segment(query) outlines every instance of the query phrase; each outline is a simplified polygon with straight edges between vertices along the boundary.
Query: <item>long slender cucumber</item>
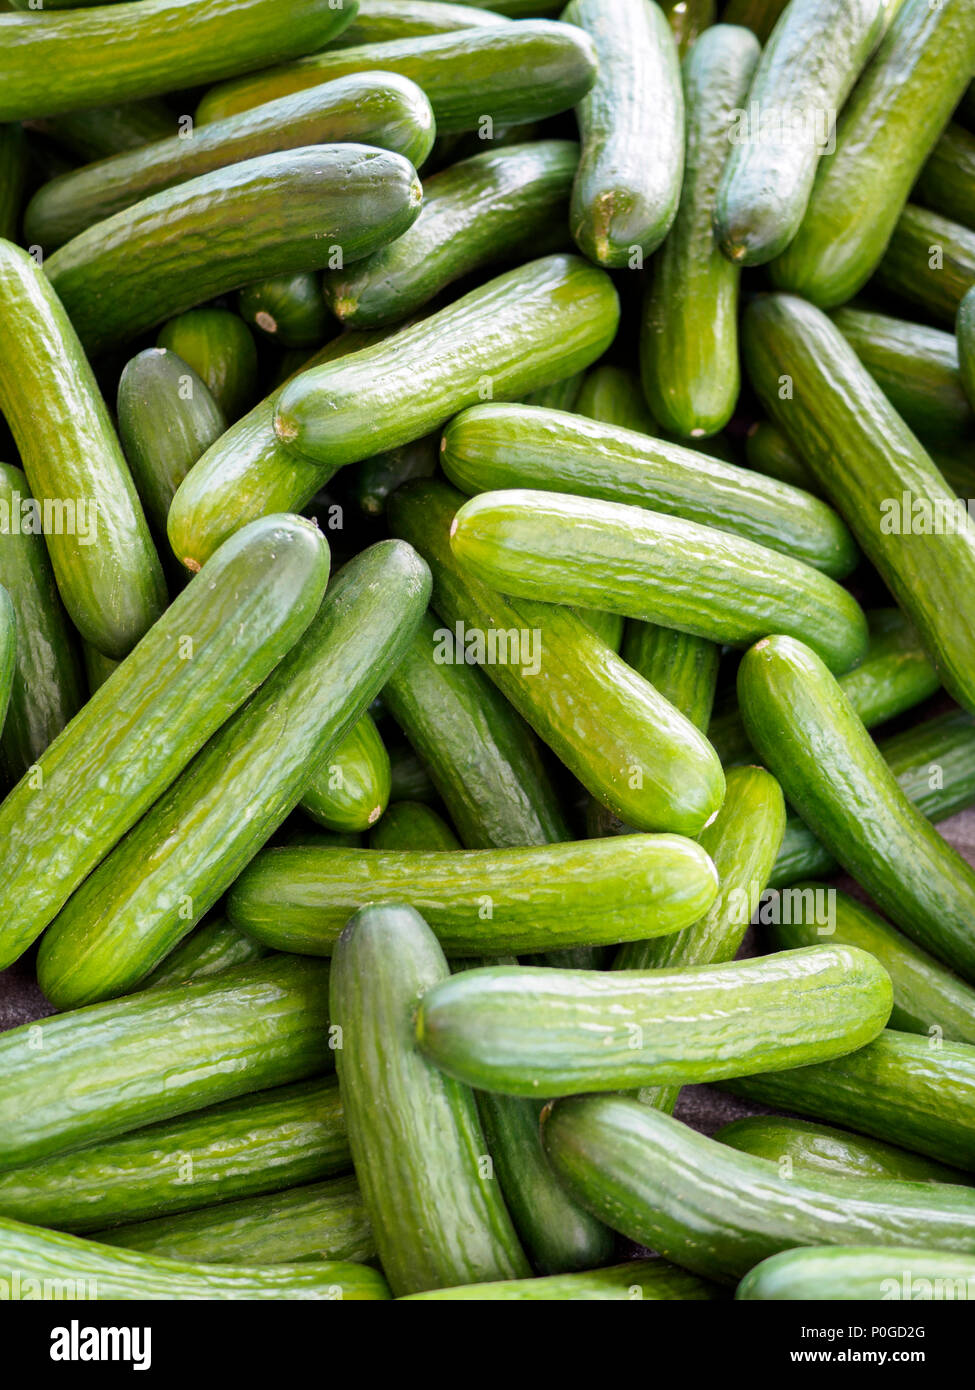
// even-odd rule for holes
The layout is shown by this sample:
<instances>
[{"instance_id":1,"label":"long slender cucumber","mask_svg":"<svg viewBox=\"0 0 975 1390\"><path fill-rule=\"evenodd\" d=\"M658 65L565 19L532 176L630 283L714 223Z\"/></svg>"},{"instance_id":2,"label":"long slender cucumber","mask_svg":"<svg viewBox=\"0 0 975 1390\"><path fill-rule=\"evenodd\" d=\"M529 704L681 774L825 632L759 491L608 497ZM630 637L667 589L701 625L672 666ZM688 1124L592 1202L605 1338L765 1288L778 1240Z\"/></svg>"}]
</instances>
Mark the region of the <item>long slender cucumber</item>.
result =
<instances>
[{"instance_id":1,"label":"long slender cucumber","mask_svg":"<svg viewBox=\"0 0 975 1390\"><path fill-rule=\"evenodd\" d=\"M70 111L58 117L31 121L31 127L50 137L60 149L80 163L96 161L172 135L174 116L164 100L158 97L124 102L116 105L100 106L81 111Z\"/></svg>"},{"instance_id":2,"label":"long slender cucumber","mask_svg":"<svg viewBox=\"0 0 975 1390\"><path fill-rule=\"evenodd\" d=\"M975 1287L975 1257L912 1246L880 1250L867 1246L852 1245L832 1248L814 1248L785 1251L764 1260L748 1272L736 1290L735 1299L750 1301L881 1301L890 1299L948 1301L970 1298Z\"/></svg>"},{"instance_id":3,"label":"long slender cucumber","mask_svg":"<svg viewBox=\"0 0 975 1390\"><path fill-rule=\"evenodd\" d=\"M731 1122L716 1133L715 1138L739 1151L775 1162L783 1172L788 1164L803 1173L934 1182L959 1184L966 1181L966 1175L955 1169L890 1144L808 1121L763 1115L755 1115Z\"/></svg>"}]
</instances>

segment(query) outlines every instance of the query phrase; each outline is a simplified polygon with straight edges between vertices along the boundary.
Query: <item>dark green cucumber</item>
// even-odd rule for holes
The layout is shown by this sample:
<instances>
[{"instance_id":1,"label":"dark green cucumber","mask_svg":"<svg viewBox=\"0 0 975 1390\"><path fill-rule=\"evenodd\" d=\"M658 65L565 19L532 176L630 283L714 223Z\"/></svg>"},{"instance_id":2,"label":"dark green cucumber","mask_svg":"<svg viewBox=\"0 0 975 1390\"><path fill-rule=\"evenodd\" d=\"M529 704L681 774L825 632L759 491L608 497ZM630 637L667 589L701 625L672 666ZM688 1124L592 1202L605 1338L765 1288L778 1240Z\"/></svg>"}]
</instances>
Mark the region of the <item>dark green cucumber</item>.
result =
<instances>
[{"instance_id":1,"label":"dark green cucumber","mask_svg":"<svg viewBox=\"0 0 975 1390\"><path fill-rule=\"evenodd\" d=\"M913 184L969 82L975 63L975 13L967 0L943 0L935 6L927 0L905 0L837 122L834 152L821 159L803 222L796 237L770 268L774 283L828 309L846 302L864 285L879 264Z\"/></svg>"},{"instance_id":2,"label":"dark green cucumber","mask_svg":"<svg viewBox=\"0 0 975 1390\"><path fill-rule=\"evenodd\" d=\"M120 663L112 658L107 657L87 642L82 641L82 656L90 695L94 694L108 679L114 672Z\"/></svg>"},{"instance_id":3,"label":"dark green cucumber","mask_svg":"<svg viewBox=\"0 0 975 1390\"><path fill-rule=\"evenodd\" d=\"M909 203L899 218L876 273L876 285L919 306L930 316L947 324L953 324L961 301L975 282L975 230Z\"/></svg>"},{"instance_id":4,"label":"dark green cucumber","mask_svg":"<svg viewBox=\"0 0 975 1390\"><path fill-rule=\"evenodd\" d=\"M622 1301L643 1300L706 1301L722 1297L717 1287L659 1259L637 1260L592 1271L542 1277L526 1280L501 1281L437 1290L409 1296L401 1301L449 1300L454 1301Z\"/></svg>"},{"instance_id":5,"label":"dark green cucumber","mask_svg":"<svg viewBox=\"0 0 975 1390\"><path fill-rule=\"evenodd\" d=\"M745 450L748 467L762 474L806 491L821 498L822 492L817 481L789 440L775 425L767 421L759 421L750 428L746 437Z\"/></svg>"},{"instance_id":6,"label":"dark green cucumber","mask_svg":"<svg viewBox=\"0 0 975 1390\"><path fill-rule=\"evenodd\" d=\"M58 587L73 622L83 636L110 656L125 656L161 612L166 602L163 576L135 490L103 400L72 325L46 277L33 258L10 242L0 242L0 407L13 434L34 497L48 512L44 533Z\"/></svg>"},{"instance_id":7,"label":"dark green cucumber","mask_svg":"<svg viewBox=\"0 0 975 1390\"><path fill-rule=\"evenodd\" d=\"M677 44L679 55L683 59L705 30L716 23L717 0L662 0L661 7L667 18Z\"/></svg>"},{"instance_id":8,"label":"dark green cucumber","mask_svg":"<svg viewBox=\"0 0 975 1390\"><path fill-rule=\"evenodd\" d=\"M438 802L437 793L426 768L414 750L407 745L403 744L390 749L391 788L390 795L391 802L414 800L422 804L430 805Z\"/></svg>"},{"instance_id":9,"label":"dark green cucumber","mask_svg":"<svg viewBox=\"0 0 975 1390\"><path fill-rule=\"evenodd\" d=\"M453 851L462 849L460 841L447 823L435 810L421 802L400 801L390 805L370 834L369 848L379 850Z\"/></svg>"},{"instance_id":10,"label":"dark green cucumber","mask_svg":"<svg viewBox=\"0 0 975 1390\"><path fill-rule=\"evenodd\" d=\"M210 298L265 276L315 270L340 256L344 263L364 257L403 233L418 215L422 194L413 166L399 154L354 144L312 146L259 156L200 176L154 194L83 231L46 260L45 270L89 353L103 352ZM190 241L201 247L200 253L188 260L185 248Z\"/></svg>"},{"instance_id":11,"label":"dark green cucumber","mask_svg":"<svg viewBox=\"0 0 975 1390\"><path fill-rule=\"evenodd\" d=\"M197 111L198 122L217 120L284 95L353 73L382 71L408 77L418 84L430 99L439 133L484 129L485 115L492 129L552 116L576 104L595 80L596 56L589 37L573 26L531 19L517 24L491 25L327 52L218 86L206 94Z\"/></svg>"},{"instance_id":12,"label":"dark green cucumber","mask_svg":"<svg viewBox=\"0 0 975 1390\"><path fill-rule=\"evenodd\" d=\"M127 3L81 8L76 14L0 14L0 120L32 119L196 86L299 56L321 47L355 17L356 5L348 0L338 9L327 0L297 0L289 7L287 24L282 26L279 0L237 0L232 4L214 4L209 0L131 0Z\"/></svg>"},{"instance_id":13,"label":"dark green cucumber","mask_svg":"<svg viewBox=\"0 0 975 1390\"><path fill-rule=\"evenodd\" d=\"M676 216L684 163L684 106L677 45L663 12L652 0L569 0L562 18L590 33L598 60L597 80L576 108L582 151L572 191L570 227L578 247L593 261L604 266L642 269L644 261L664 240Z\"/></svg>"},{"instance_id":14,"label":"dark green cucumber","mask_svg":"<svg viewBox=\"0 0 975 1390\"><path fill-rule=\"evenodd\" d=\"M423 205L416 223L398 239L347 270L329 272L324 280L325 298L339 320L354 327L373 327L404 320L459 278L491 265L564 248L569 191L578 160L578 146L570 141L552 140L509 146L465 159L423 181Z\"/></svg>"},{"instance_id":15,"label":"dark green cucumber","mask_svg":"<svg viewBox=\"0 0 975 1390\"><path fill-rule=\"evenodd\" d=\"M328 572L327 545L311 524L297 517L268 518L238 534L215 558L202 579L191 581L137 647L87 703L0 806L0 840L4 845L0 886L7 908L0 938L0 965L14 961L50 922L76 888L171 783L207 740L260 684L309 625L320 603ZM76 832L81 825L89 827L83 840Z\"/></svg>"},{"instance_id":16,"label":"dark green cucumber","mask_svg":"<svg viewBox=\"0 0 975 1390\"><path fill-rule=\"evenodd\" d=\"M885 0L790 0L763 49L747 99L747 111L738 109L738 129L730 129L731 151L720 180L714 207L715 229L719 243L729 259L745 266L766 263L783 252L795 238L806 213L821 157L832 145L837 110L842 108L883 32Z\"/></svg>"},{"instance_id":17,"label":"dark green cucumber","mask_svg":"<svg viewBox=\"0 0 975 1390\"><path fill-rule=\"evenodd\" d=\"M18 640L16 612L13 601L7 589L0 585L0 734L4 729L16 673Z\"/></svg>"},{"instance_id":18,"label":"dark green cucumber","mask_svg":"<svg viewBox=\"0 0 975 1390\"><path fill-rule=\"evenodd\" d=\"M152 970L218 900L257 851L297 805L311 772L361 717L406 649L429 598L430 578L424 562L403 542L385 541L361 553L343 568L303 637L249 701L218 732L152 808L64 906L45 936L38 959L38 978L47 996L62 1007L103 999L132 988Z\"/></svg>"},{"instance_id":19,"label":"dark green cucumber","mask_svg":"<svg viewBox=\"0 0 975 1390\"><path fill-rule=\"evenodd\" d=\"M394 151L419 167L431 150L435 126L429 102L415 83L394 73L350 75L304 92L298 92L227 119L200 126L185 134L173 132L174 121L149 143L94 162L41 186L25 212L25 231L30 241L43 245L50 252L95 223L173 185L253 157L309 145L352 142Z\"/></svg>"},{"instance_id":20,"label":"dark green cucumber","mask_svg":"<svg viewBox=\"0 0 975 1390\"><path fill-rule=\"evenodd\" d=\"M267 948L247 937L221 919L215 919L200 926L180 943L141 984L141 989L158 989L216 975L239 965L254 963L268 954Z\"/></svg>"},{"instance_id":21,"label":"dark green cucumber","mask_svg":"<svg viewBox=\"0 0 975 1390\"><path fill-rule=\"evenodd\" d=\"M937 213L975 231L975 136L962 126L951 123L934 148L913 190L913 199Z\"/></svg>"},{"instance_id":22,"label":"dark green cucumber","mask_svg":"<svg viewBox=\"0 0 975 1390\"><path fill-rule=\"evenodd\" d=\"M22 530L22 506L31 502L28 481L20 469L0 463L0 583L12 601L17 631L10 698L0 740L0 767L8 780L15 783L35 762L85 702L84 682L76 642L62 607L42 536Z\"/></svg>"},{"instance_id":23,"label":"dark green cucumber","mask_svg":"<svg viewBox=\"0 0 975 1390\"><path fill-rule=\"evenodd\" d=\"M578 372L554 382L550 385L531 392L524 397L524 403L549 409L572 411L575 407L576 401L580 397L586 374L582 372Z\"/></svg>"},{"instance_id":24,"label":"dark green cucumber","mask_svg":"<svg viewBox=\"0 0 975 1390\"><path fill-rule=\"evenodd\" d=\"M30 127L38 129L76 160L86 164L168 137L173 133L174 115L163 99L157 97L79 111L70 111L61 116L38 121L32 119Z\"/></svg>"},{"instance_id":25,"label":"dark green cucumber","mask_svg":"<svg viewBox=\"0 0 975 1390\"><path fill-rule=\"evenodd\" d=\"M964 296L960 302L956 318L956 334L959 356L959 366L962 384L969 402L975 411L975 285Z\"/></svg>"},{"instance_id":26,"label":"dark green cucumber","mask_svg":"<svg viewBox=\"0 0 975 1390\"><path fill-rule=\"evenodd\" d=\"M790 486L755 476L751 470L717 460L677 444L577 415L529 406L491 403L465 410L446 425L441 450L441 466L454 484L468 494L522 486L641 506L738 535L811 565L836 578L846 576L856 563L857 551L845 524L826 504Z\"/></svg>"},{"instance_id":27,"label":"dark green cucumber","mask_svg":"<svg viewBox=\"0 0 975 1390\"><path fill-rule=\"evenodd\" d=\"M27 150L23 128L18 124L0 125L0 238L15 241L20 225L23 191L25 181Z\"/></svg>"},{"instance_id":28,"label":"dark green cucumber","mask_svg":"<svg viewBox=\"0 0 975 1390\"><path fill-rule=\"evenodd\" d=\"M285 348L307 348L320 346L329 333L331 320L322 299L320 276L309 271L293 275L272 277L247 286L239 292L237 302L238 310L242 318L260 332Z\"/></svg>"},{"instance_id":29,"label":"dark green cucumber","mask_svg":"<svg viewBox=\"0 0 975 1390\"><path fill-rule=\"evenodd\" d=\"M676 222L651 268L642 314L640 352L643 386L653 413L661 423L681 437L709 437L724 428L734 411L740 388L737 329L740 270L720 251L712 224L717 187L728 156L728 133L733 114L743 106L760 50L755 37L746 29L721 25L704 33L683 65L683 80L687 114L685 170Z\"/></svg>"},{"instance_id":30,"label":"dark green cucumber","mask_svg":"<svg viewBox=\"0 0 975 1390\"><path fill-rule=\"evenodd\" d=\"M721 22L730 25L740 25L751 29L763 44L766 42L789 0L727 0L721 15Z\"/></svg>"},{"instance_id":31,"label":"dark green cucumber","mask_svg":"<svg viewBox=\"0 0 975 1390\"><path fill-rule=\"evenodd\" d=\"M117 410L120 438L148 519L157 533L165 538L168 513L175 492L191 467L226 429L227 421L205 383L187 363L166 348L147 348L130 360L119 379Z\"/></svg>"},{"instance_id":32,"label":"dark green cucumber","mask_svg":"<svg viewBox=\"0 0 975 1390\"><path fill-rule=\"evenodd\" d=\"M257 352L251 332L237 314L222 308L204 307L187 311L164 324L157 336L157 345L170 350L189 364L205 382L229 422L235 422L252 401L257 386Z\"/></svg>"},{"instance_id":33,"label":"dark green cucumber","mask_svg":"<svg viewBox=\"0 0 975 1390\"><path fill-rule=\"evenodd\" d=\"M963 1184L967 1176L957 1170L892 1145L807 1121L768 1115L757 1115L731 1122L716 1133L715 1139L739 1151L774 1162L783 1170L786 1164L802 1173L819 1173L825 1175Z\"/></svg>"},{"instance_id":34,"label":"dark green cucumber","mask_svg":"<svg viewBox=\"0 0 975 1390\"><path fill-rule=\"evenodd\" d=\"M396 1295L458 1284L524 1276L530 1272L492 1172L485 1169L486 1148L473 1095L429 1064L415 1049L412 1020L417 1000L429 987L449 977L449 967L434 936L419 915L409 908L372 906L355 914L337 945L330 991L332 1026L342 1031L336 1058L356 1172L384 1270Z\"/></svg>"},{"instance_id":35,"label":"dark green cucumber","mask_svg":"<svg viewBox=\"0 0 975 1390\"><path fill-rule=\"evenodd\" d=\"M640 1102L609 1096L574 1097L556 1103L543 1119L543 1139L552 1167L571 1193L620 1232L700 1275L726 1283L737 1281L759 1261L779 1251L805 1245L865 1243L881 1246L910 1242L951 1252L969 1252L975 1228L975 1193L969 1187L817 1175L784 1178L770 1162L734 1151Z\"/></svg>"},{"instance_id":36,"label":"dark green cucumber","mask_svg":"<svg viewBox=\"0 0 975 1390\"><path fill-rule=\"evenodd\" d=\"M575 399L564 405L552 404L551 408L569 410L590 419L621 428L651 435L657 433L657 426L644 399L636 373L617 366L602 364L591 369L585 376ZM529 403L539 405L544 403L534 399Z\"/></svg>"},{"instance_id":37,"label":"dark green cucumber","mask_svg":"<svg viewBox=\"0 0 975 1390\"><path fill-rule=\"evenodd\" d=\"M715 693L720 649L703 638L631 619L627 623L621 650L622 659L641 675L703 732L707 732Z\"/></svg>"},{"instance_id":38,"label":"dark green cucumber","mask_svg":"<svg viewBox=\"0 0 975 1390\"><path fill-rule=\"evenodd\" d=\"M629 824L645 831L667 829L696 836L721 804L725 784L716 755L696 727L612 651L581 618L565 608L525 601L513 603L469 577L458 565L449 545L449 531L462 496L439 482L410 483L391 498L390 520L393 531L411 539L434 572L434 607L448 624L464 623L466 631L480 631L486 645L495 628L509 644L513 633L541 644L542 658L537 675L524 676L519 666L487 661L483 670L511 704L590 793Z\"/></svg>"},{"instance_id":39,"label":"dark green cucumber","mask_svg":"<svg viewBox=\"0 0 975 1390\"><path fill-rule=\"evenodd\" d=\"M487 8L479 8L466 4L443 3L439 0L360 0L354 20L327 46L330 52L363 44L378 43L431 34L440 34L505 22L503 16Z\"/></svg>"},{"instance_id":40,"label":"dark green cucumber","mask_svg":"<svg viewBox=\"0 0 975 1390\"><path fill-rule=\"evenodd\" d=\"M327 829L339 832L365 831L378 820L385 810L390 794L390 769L388 753L376 727L368 713L364 713L354 726L315 769L302 794L301 807L311 818Z\"/></svg>"},{"instance_id":41,"label":"dark green cucumber","mask_svg":"<svg viewBox=\"0 0 975 1390\"><path fill-rule=\"evenodd\" d=\"M877 1250L868 1246L851 1246L786 1250L761 1262L746 1274L736 1290L735 1299L750 1301L881 1301L890 1299L948 1301L970 1298L975 1287L975 1257L962 1254L948 1254L939 1249L920 1249L914 1245Z\"/></svg>"},{"instance_id":42,"label":"dark green cucumber","mask_svg":"<svg viewBox=\"0 0 975 1390\"><path fill-rule=\"evenodd\" d=\"M439 431L420 439L374 456L354 466L349 484L355 501L362 512L369 518L383 515L389 496L411 478L432 477L437 468L439 445Z\"/></svg>"},{"instance_id":43,"label":"dark green cucumber","mask_svg":"<svg viewBox=\"0 0 975 1390\"><path fill-rule=\"evenodd\" d=\"M975 713L975 523L957 516L958 498L834 325L819 310L795 297L778 295L755 299L746 311L743 338L749 377L767 410L795 444L845 519L903 610L911 618L947 690ZM925 506L937 522L938 509L946 509L953 527L934 537L914 520L916 504ZM780 397L782 379L789 379L789 400ZM904 534L904 510L910 534Z\"/></svg>"}]
</instances>

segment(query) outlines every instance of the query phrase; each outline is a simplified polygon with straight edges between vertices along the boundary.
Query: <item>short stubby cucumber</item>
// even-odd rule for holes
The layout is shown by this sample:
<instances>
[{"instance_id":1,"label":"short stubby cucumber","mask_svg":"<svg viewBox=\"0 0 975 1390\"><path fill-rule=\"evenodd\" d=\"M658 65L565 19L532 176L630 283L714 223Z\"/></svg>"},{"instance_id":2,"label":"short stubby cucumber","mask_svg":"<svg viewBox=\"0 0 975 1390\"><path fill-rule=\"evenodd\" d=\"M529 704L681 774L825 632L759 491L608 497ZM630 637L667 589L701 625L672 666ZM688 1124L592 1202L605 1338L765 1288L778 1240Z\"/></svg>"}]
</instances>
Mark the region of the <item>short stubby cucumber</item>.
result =
<instances>
[{"instance_id":1,"label":"short stubby cucumber","mask_svg":"<svg viewBox=\"0 0 975 1390\"><path fill-rule=\"evenodd\" d=\"M756 1115L732 1122L718 1131L714 1137L733 1148L769 1160L783 1167L788 1163L802 1171L829 1175L955 1183L967 1182L966 1174L890 1144L808 1121L771 1115Z\"/></svg>"},{"instance_id":2,"label":"short stubby cucumber","mask_svg":"<svg viewBox=\"0 0 975 1390\"><path fill-rule=\"evenodd\" d=\"M389 757L377 728L368 713L364 713L355 725L316 768L302 795L301 808L316 821L327 829L339 832L364 831L376 822L384 812L390 795L390 772Z\"/></svg>"}]
</instances>

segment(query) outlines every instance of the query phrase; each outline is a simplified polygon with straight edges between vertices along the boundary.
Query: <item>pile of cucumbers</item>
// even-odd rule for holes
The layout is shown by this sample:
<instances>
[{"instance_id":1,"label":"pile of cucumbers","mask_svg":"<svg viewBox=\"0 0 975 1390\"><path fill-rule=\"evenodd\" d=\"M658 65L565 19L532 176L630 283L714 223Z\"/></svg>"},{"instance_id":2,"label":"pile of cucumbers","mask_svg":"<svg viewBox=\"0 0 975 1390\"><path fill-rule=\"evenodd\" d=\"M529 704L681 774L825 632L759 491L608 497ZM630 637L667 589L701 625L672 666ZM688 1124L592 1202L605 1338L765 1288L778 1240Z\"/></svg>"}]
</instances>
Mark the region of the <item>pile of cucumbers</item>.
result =
<instances>
[{"instance_id":1,"label":"pile of cucumbers","mask_svg":"<svg viewBox=\"0 0 975 1390\"><path fill-rule=\"evenodd\" d=\"M43 0L8 0L0 12L0 963L8 994L37 985L23 1023L0 1033L0 1285L11 1297L116 1299L801 1300L975 1297L975 870L935 824L975 803L975 262L975 4L970 0L571 0L561 12L539 0ZM736 1119L710 1135L683 1121L682 1087L716 1084Z\"/></svg>"}]
</instances>

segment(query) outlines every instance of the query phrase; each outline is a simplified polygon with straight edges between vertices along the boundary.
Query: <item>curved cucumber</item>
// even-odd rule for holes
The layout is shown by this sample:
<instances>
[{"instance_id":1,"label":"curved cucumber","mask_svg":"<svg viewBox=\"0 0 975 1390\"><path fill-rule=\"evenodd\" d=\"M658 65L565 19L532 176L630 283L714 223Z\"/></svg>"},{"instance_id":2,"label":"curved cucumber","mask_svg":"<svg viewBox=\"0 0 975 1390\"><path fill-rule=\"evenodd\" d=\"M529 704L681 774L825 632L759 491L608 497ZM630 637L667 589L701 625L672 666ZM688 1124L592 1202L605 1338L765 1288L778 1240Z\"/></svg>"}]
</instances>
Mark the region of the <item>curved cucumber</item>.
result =
<instances>
[{"instance_id":1,"label":"curved cucumber","mask_svg":"<svg viewBox=\"0 0 975 1390\"><path fill-rule=\"evenodd\" d=\"M368 713L364 713L355 725L316 768L302 795L300 806L309 816L327 829L339 832L364 831L376 822L385 810L390 795L390 769L388 753L375 725Z\"/></svg>"},{"instance_id":2,"label":"curved cucumber","mask_svg":"<svg viewBox=\"0 0 975 1390\"><path fill-rule=\"evenodd\" d=\"M739 1151L774 1162L784 1169L786 1163L803 1173L912 1181L965 1183L965 1175L959 1171L894 1146L836 1129L801 1120L759 1115L734 1121L718 1131L714 1138Z\"/></svg>"},{"instance_id":3,"label":"curved cucumber","mask_svg":"<svg viewBox=\"0 0 975 1390\"><path fill-rule=\"evenodd\" d=\"M892 1299L948 1301L970 1298L975 1285L975 1257L962 1254L948 1254L938 1249L926 1250L911 1246L881 1250L853 1245L842 1247L789 1250L765 1260L749 1271L736 1290L735 1299L755 1301L879 1301Z\"/></svg>"},{"instance_id":4,"label":"curved cucumber","mask_svg":"<svg viewBox=\"0 0 975 1390\"><path fill-rule=\"evenodd\" d=\"M179 944L141 984L141 989L157 989L217 975L236 966L255 962L268 954L267 948L247 937L221 919L215 919L200 926Z\"/></svg>"},{"instance_id":5,"label":"curved cucumber","mask_svg":"<svg viewBox=\"0 0 975 1390\"><path fill-rule=\"evenodd\" d=\"M222 308L204 307L190 310L168 321L159 331L156 344L173 352L190 366L204 381L229 423L237 420L253 398L257 382L257 352L251 332L237 314Z\"/></svg>"},{"instance_id":6,"label":"curved cucumber","mask_svg":"<svg viewBox=\"0 0 975 1390\"><path fill-rule=\"evenodd\" d=\"M451 828L435 810L421 802L411 801L399 801L389 806L370 834L369 848L379 850L456 851L463 847Z\"/></svg>"},{"instance_id":7,"label":"curved cucumber","mask_svg":"<svg viewBox=\"0 0 975 1390\"><path fill-rule=\"evenodd\" d=\"M242 318L273 341L288 349L318 347L329 334L330 318L322 301L320 276L309 271L294 275L272 277L247 286L238 293L237 305Z\"/></svg>"},{"instance_id":8,"label":"curved cucumber","mask_svg":"<svg viewBox=\"0 0 975 1390\"><path fill-rule=\"evenodd\" d=\"M932 152L913 190L913 198L940 215L975 230L975 136L962 126L952 123L947 128Z\"/></svg>"},{"instance_id":9,"label":"curved cucumber","mask_svg":"<svg viewBox=\"0 0 975 1390\"><path fill-rule=\"evenodd\" d=\"M631 619L627 622L621 650L622 659L639 673L698 728L706 734L715 693L720 650L715 644L689 634Z\"/></svg>"},{"instance_id":10,"label":"curved cucumber","mask_svg":"<svg viewBox=\"0 0 975 1390\"><path fill-rule=\"evenodd\" d=\"M639 382L634 372L617 366L600 364L586 373L576 398L564 404L551 403L551 409L564 409L605 424L650 435L657 433L657 426L645 402ZM533 399L525 404L543 405L542 401Z\"/></svg>"},{"instance_id":11,"label":"curved cucumber","mask_svg":"<svg viewBox=\"0 0 975 1390\"><path fill-rule=\"evenodd\" d=\"M876 282L878 286L918 305L930 316L948 324L953 324L962 298L975 282L975 231L932 212L909 204L899 217L882 260L877 269Z\"/></svg>"},{"instance_id":12,"label":"curved cucumber","mask_svg":"<svg viewBox=\"0 0 975 1390\"><path fill-rule=\"evenodd\" d=\"M18 124L0 126L0 237L10 240L16 239L20 224L27 158L27 150L24 129Z\"/></svg>"},{"instance_id":13,"label":"curved cucumber","mask_svg":"<svg viewBox=\"0 0 975 1390\"><path fill-rule=\"evenodd\" d=\"M355 18L328 46L329 52L359 45L385 42L424 35L448 33L459 30L504 23L503 15L494 12L493 8L479 8L466 4L443 3L439 0L360 0Z\"/></svg>"},{"instance_id":14,"label":"curved cucumber","mask_svg":"<svg viewBox=\"0 0 975 1390\"><path fill-rule=\"evenodd\" d=\"M723 1297L716 1287L659 1259L642 1261L632 1260L623 1264L586 1272L549 1276L526 1280L502 1281L437 1290L409 1296L401 1301L451 1300L456 1301L608 1301L656 1300L703 1301Z\"/></svg>"}]
</instances>

